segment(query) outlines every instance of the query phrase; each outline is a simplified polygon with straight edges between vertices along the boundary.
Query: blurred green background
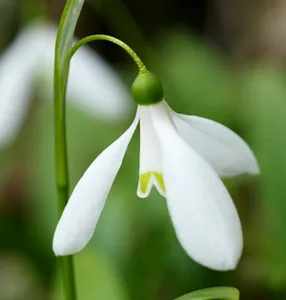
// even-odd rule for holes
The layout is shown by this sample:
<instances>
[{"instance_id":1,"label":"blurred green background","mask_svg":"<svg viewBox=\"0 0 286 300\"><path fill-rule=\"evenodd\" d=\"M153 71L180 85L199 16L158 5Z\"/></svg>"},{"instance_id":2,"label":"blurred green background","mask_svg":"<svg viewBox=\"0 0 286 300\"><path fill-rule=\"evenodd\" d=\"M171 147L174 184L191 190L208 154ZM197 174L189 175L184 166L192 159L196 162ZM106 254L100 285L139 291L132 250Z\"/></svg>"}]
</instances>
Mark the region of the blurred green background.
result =
<instances>
[{"instance_id":1,"label":"blurred green background","mask_svg":"<svg viewBox=\"0 0 286 300\"><path fill-rule=\"evenodd\" d=\"M223 273L214 272L196 264L185 254L176 239L164 200L155 190L148 199L139 199L136 195L139 159L139 138L137 132L131 143L122 167L114 184L92 241L87 248L75 257L79 299L120 300L169 300L197 289L222 285L236 286L241 292L241 299L286 299L286 68L286 2L282 0L237 0L191 1L87 0L76 31L78 37L98 33L115 35L133 47L149 68L161 78L167 100L176 111L211 118L231 128L238 133L250 144L257 156L261 169L260 177L244 177L227 180L226 183L239 211L244 233L244 253L236 271ZM41 101L35 86L34 99L24 126L14 142L0 153L0 300L61 300L57 263L52 251L52 239L57 220L57 209L55 193L53 136L53 102ZM135 105L130 103L130 112L124 120L114 122L90 115L69 104L67 110L71 189L95 157L127 128L134 116ZM0 5L0 48L3 52L23 28L35 18L44 17L58 23L65 1L61 0L1 0ZM96 43L91 46L107 60L129 87L136 76L136 69L129 57L120 49L106 43Z\"/></svg>"}]
</instances>

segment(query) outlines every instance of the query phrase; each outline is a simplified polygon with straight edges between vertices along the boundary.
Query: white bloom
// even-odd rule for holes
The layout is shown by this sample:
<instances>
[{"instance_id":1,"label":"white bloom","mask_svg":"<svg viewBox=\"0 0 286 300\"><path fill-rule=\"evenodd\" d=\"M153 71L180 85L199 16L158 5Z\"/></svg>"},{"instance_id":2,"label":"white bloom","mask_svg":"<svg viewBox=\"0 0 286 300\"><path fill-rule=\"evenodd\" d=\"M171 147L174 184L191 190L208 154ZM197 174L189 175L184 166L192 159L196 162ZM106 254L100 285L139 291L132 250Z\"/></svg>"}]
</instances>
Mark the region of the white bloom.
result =
<instances>
[{"instance_id":1,"label":"white bloom","mask_svg":"<svg viewBox=\"0 0 286 300\"><path fill-rule=\"evenodd\" d=\"M53 72L56 31L56 27L49 24L35 23L23 30L15 40L2 55L0 58L0 148L9 144L17 134L20 129L29 109L32 94L37 83L41 83L39 90L42 97L49 100L53 99ZM130 97L120 80L106 64L96 53L86 46L84 46L76 53L71 62L67 99L74 102L86 111L93 114L97 117L101 117L113 119L118 119L122 117L126 111Z\"/></svg>"},{"instance_id":2,"label":"white bloom","mask_svg":"<svg viewBox=\"0 0 286 300\"><path fill-rule=\"evenodd\" d=\"M76 186L57 226L53 243L53 248L56 255L67 255L75 253L84 248L92 236L100 215L113 182L120 167L125 153L132 136L140 121L140 174L137 193L139 197L148 197L153 184L160 194L166 197L169 211L179 241L187 254L200 264L216 270L229 270L235 267L241 255L243 242L242 232L239 218L235 207L230 196L218 175L232 176L247 173L255 174L259 173L259 168L252 152L246 143L237 135L227 128L213 121L198 117L175 114L164 100L156 104L139 106L133 123L125 133L99 155L87 170Z\"/></svg>"}]
</instances>

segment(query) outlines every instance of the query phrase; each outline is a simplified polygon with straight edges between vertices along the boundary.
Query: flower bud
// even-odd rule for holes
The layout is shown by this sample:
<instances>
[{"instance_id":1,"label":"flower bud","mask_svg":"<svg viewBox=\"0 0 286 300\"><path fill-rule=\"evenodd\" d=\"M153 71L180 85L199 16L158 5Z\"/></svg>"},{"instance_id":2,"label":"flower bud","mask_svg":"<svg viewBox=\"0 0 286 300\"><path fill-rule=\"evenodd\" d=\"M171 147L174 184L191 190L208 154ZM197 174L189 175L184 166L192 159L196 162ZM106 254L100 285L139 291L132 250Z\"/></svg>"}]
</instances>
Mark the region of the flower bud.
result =
<instances>
[{"instance_id":1,"label":"flower bud","mask_svg":"<svg viewBox=\"0 0 286 300\"><path fill-rule=\"evenodd\" d=\"M163 100L163 89L161 83L157 77L152 73L148 71L147 71L143 73L139 73L139 74L133 83L132 88L132 94L135 101L138 105L148 105L157 103Z\"/></svg>"}]
</instances>

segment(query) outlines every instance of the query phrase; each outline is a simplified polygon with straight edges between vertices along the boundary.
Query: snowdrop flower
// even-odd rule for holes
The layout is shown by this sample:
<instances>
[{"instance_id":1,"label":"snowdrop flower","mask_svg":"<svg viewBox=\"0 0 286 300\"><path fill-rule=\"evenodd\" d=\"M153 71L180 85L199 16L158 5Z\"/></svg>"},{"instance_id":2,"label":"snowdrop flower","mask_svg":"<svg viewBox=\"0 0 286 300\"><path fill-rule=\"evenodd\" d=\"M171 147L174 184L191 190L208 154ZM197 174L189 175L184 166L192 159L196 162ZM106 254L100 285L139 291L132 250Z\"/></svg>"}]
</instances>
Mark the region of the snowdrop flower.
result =
<instances>
[{"instance_id":1,"label":"snowdrop flower","mask_svg":"<svg viewBox=\"0 0 286 300\"><path fill-rule=\"evenodd\" d=\"M41 83L39 91L43 98L53 100L53 70L56 33L56 27L50 24L42 23L36 23L29 26L23 30L7 50L0 56L0 148L6 146L12 142L20 129L29 109L32 96L37 80ZM93 114L97 117L103 116L106 119L119 119L123 117L127 110L129 95L120 80L99 56L85 45L72 59L68 86L67 99L74 102L86 111Z\"/></svg>"},{"instance_id":2,"label":"snowdrop flower","mask_svg":"<svg viewBox=\"0 0 286 300\"><path fill-rule=\"evenodd\" d=\"M234 269L242 253L243 240L240 222L237 212L229 193L218 176L234 176L244 173L255 174L259 173L259 168L252 152L248 145L236 134L226 127L213 121L204 118L179 114L174 112L163 99L163 94L161 85L156 76L148 72L139 74L132 87L134 98L138 105L136 116L130 127L121 136L99 155L87 170L78 183L73 192L58 224L54 235L53 248L56 255L69 255L77 252L84 248L91 238L116 175L122 163L123 158L136 127L140 122L140 171L137 195L143 198L148 196L153 185L165 198L178 240L188 255L200 264L216 270L227 270Z\"/></svg>"}]
</instances>

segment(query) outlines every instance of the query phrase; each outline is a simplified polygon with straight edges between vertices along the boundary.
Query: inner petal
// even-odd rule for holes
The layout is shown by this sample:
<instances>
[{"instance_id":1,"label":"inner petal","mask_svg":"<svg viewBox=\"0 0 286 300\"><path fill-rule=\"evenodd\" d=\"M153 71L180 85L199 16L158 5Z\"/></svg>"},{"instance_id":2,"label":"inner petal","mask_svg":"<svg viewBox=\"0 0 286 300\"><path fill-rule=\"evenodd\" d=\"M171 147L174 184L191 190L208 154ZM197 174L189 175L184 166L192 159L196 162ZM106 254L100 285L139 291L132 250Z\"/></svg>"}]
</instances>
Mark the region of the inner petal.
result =
<instances>
[{"instance_id":1,"label":"inner petal","mask_svg":"<svg viewBox=\"0 0 286 300\"><path fill-rule=\"evenodd\" d=\"M150 193L152 186L154 185L160 194L165 197L165 186L164 181L163 174L155 171L151 171L141 174L140 173L137 195L142 198L143 198L147 197Z\"/></svg>"},{"instance_id":2,"label":"inner petal","mask_svg":"<svg viewBox=\"0 0 286 300\"><path fill-rule=\"evenodd\" d=\"M137 195L142 198L147 197L150 193L153 184L162 196L165 196L165 188L162 169L161 152L159 142L154 130L151 119L149 106L139 106L140 130L140 161L139 180L138 184Z\"/></svg>"}]
</instances>

